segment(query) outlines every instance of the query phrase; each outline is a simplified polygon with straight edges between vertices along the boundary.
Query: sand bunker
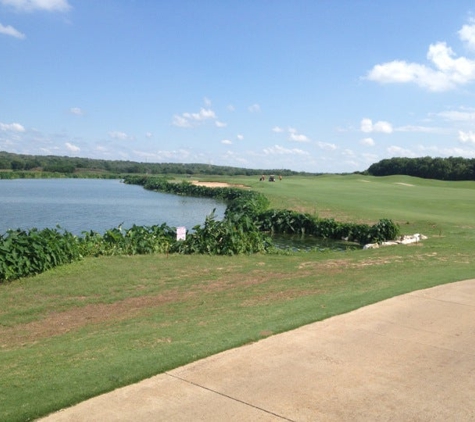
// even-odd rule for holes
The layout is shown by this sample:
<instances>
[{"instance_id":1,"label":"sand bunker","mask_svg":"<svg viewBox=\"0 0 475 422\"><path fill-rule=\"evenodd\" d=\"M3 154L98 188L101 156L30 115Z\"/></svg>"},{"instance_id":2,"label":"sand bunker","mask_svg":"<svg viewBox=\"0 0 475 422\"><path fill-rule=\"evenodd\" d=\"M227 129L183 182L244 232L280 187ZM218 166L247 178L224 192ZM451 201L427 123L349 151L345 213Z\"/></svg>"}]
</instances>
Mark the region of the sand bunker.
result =
<instances>
[{"instance_id":1,"label":"sand bunker","mask_svg":"<svg viewBox=\"0 0 475 422\"><path fill-rule=\"evenodd\" d=\"M214 187L231 187L246 188L246 186L244 185L231 184L223 182L203 182L195 180L194 180L190 182L192 183L192 184L197 186Z\"/></svg>"},{"instance_id":2,"label":"sand bunker","mask_svg":"<svg viewBox=\"0 0 475 422\"><path fill-rule=\"evenodd\" d=\"M227 183L221 182L202 182L194 180L194 181L191 182L193 185L209 187L229 187L233 185L231 185Z\"/></svg>"}]
</instances>

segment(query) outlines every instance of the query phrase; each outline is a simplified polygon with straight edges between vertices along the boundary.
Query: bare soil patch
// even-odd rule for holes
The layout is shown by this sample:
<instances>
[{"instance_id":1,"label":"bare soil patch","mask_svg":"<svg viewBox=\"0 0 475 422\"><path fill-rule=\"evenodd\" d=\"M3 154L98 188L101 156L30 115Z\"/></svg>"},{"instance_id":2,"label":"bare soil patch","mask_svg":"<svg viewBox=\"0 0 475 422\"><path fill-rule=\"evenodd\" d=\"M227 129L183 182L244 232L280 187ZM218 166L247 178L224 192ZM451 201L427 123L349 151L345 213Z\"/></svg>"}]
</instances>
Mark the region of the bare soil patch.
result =
<instances>
[{"instance_id":1,"label":"bare soil patch","mask_svg":"<svg viewBox=\"0 0 475 422\"><path fill-rule=\"evenodd\" d=\"M252 272L244 280L240 274L223 274L215 279L216 275L211 276L209 280L190 286L186 292L180 289L174 289L155 295L147 295L129 298L111 303L80 304L82 300L78 300L78 306L62 311L57 311L46 314L40 319L32 322L20 324L11 327L5 326L0 326L0 350L15 347L29 345L46 338L67 334L89 326L105 324L111 324L140 316L154 308L185 301L192 302L194 298L226 291L230 294L238 290L287 278L289 274L281 274L267 271L263 269ZM288 298L294 297L296 293L287 293L283 291L276 296L274 293L268 293L267 301L280 300L288 294Z\"/></svg>"},{"instance_id":2,"label":"bare soil patch","mask_svg":"<svg viewBox=\"0 0 475 422\"><path fill-rule=\"evenodd\" d=\"M246 186L245 185L231 184L223 182L203 182L195 180L194 180L190 182L192 183L192 184L197 186L214 187L233 187L246 188Z\"/></svg>"},{"instance_id":3,"label":"bare soil patch","mask_svg":"<svg viewBox=\"0 0 475 422\"><path fill-rule=\"evenodd\" d=\"M91 304L74 308L61 312L54 312L47 315L43 319L25 324L20 324L13 327L0 327L0 348L29 344L41 339L64 334L81 328L85 326L103 323L109 321L118 321L130 318L138 315L145 309L158 306L176 301L183 297L183 294L177 291L171 291L166 293L154 296L146 296L130 298L110 304Z\"/></svg>"}]
</instances>

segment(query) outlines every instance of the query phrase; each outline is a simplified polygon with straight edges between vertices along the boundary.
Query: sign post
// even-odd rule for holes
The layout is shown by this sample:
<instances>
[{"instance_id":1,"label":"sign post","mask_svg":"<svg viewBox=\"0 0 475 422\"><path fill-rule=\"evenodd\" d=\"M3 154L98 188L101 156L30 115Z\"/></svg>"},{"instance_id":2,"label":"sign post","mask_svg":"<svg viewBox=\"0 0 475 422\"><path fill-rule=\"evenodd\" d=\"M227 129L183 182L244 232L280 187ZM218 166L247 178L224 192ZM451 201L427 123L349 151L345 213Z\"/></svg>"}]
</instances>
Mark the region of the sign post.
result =
<instances>
[{"instance_id":1,"label":"sign post","mask_svg":"<svg viewBox=\"0 0 475 422\"><path fill-rule=\"evenodd\" d=\"M182 226L178 227L177 228L177 241L180 240L186 240L186 227Z\"/></svg>"}]
</instances>

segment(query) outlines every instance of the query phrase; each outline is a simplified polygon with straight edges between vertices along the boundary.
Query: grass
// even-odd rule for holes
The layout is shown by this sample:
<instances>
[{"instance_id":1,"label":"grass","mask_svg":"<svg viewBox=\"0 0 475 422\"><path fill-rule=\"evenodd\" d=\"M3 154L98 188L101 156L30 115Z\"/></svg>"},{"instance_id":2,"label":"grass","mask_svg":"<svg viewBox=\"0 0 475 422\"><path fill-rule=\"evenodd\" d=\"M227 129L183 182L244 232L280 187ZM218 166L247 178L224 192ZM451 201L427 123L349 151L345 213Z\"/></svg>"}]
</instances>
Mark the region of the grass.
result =
<instances>
[{"instance_id":1,"label":"grass","mask_svg":"<svg viewBox=\"0 0 475 422\"><path fill-rule=\"evenodd\" d=\"M405 234L422 233L430 238L419 244L361 251L223 257L160 255L148 256L93 258L59 268L38 276L0 285L0 421L31 420L88 398L218 352L335 315L403 293L436 285L474 277L475 228L472 221L475 199L473 182L441 182L402 177L375 178L350 175L349 176L295 177L272 183L246 178L228 179L234 183L245 184L266 193L274 206L295 209L351 221L373 222L381 218L390 218L400 223Z\"/></svg>"}]
</instances>

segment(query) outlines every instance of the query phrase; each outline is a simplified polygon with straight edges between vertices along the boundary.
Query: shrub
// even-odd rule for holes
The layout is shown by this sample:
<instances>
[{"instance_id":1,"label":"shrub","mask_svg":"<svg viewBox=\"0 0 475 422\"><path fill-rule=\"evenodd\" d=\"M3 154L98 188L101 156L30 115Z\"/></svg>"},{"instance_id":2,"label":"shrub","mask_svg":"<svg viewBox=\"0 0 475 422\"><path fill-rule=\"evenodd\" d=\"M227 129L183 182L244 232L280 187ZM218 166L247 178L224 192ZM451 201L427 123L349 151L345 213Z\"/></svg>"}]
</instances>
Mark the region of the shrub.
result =
<instances>
[{"instance_id":1,"label":"shrub","mask_svg":"<svg viewBox=\"0 0 475 422\"><path fill-rule=\"evenodd\" d=\"M271 241L265 234L261 232L252 218L243 214L229 214L223 221L216 221L214 213L207 217L203 226L196 226L193 228L194 232L188 235L185 241L176 242L172 247L172 251L187 254L196 253L214 255L223 255L248 254L267 251L271 246Z\"/></svg>"},{"instance_id":2,"label":"shrub","mask_svg":"<svg viewBox=\"0 0 475 422\"><path fill-rule=\"evenodd\" d=\"M57 229L46 229L42 230L32 229L28 231L18 229L16 230L9 230L5 235L0 237L0 280L8 280L26 276L43 272L56 266L75 261L81 257L81 252L77 237L66 231L61 232Z\"/></svg>"}]
</instances>

